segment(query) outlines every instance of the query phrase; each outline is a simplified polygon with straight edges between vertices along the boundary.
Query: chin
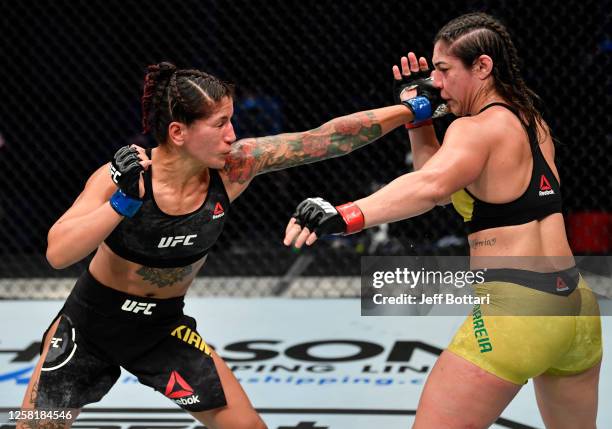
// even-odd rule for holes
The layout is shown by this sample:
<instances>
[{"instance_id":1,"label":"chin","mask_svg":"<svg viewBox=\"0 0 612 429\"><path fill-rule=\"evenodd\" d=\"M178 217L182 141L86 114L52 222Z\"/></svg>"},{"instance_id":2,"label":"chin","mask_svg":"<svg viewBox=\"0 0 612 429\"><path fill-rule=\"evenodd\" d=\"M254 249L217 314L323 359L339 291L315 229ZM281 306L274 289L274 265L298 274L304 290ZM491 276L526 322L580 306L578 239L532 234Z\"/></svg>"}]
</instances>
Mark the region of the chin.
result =
<instances>
[{"instance_id":1,"label":"chin","mask_svg":"<svg viewBox=\"0 0 612 429\"><path fill-rule=\"evenodd\" d=\"M217 169L222 169L225 167L226 163L226 158L224 155L224 157L218 160L218 162L212 164L214 164L215 165L211 165L210 168Z\"/></svg>"}]
</instances>

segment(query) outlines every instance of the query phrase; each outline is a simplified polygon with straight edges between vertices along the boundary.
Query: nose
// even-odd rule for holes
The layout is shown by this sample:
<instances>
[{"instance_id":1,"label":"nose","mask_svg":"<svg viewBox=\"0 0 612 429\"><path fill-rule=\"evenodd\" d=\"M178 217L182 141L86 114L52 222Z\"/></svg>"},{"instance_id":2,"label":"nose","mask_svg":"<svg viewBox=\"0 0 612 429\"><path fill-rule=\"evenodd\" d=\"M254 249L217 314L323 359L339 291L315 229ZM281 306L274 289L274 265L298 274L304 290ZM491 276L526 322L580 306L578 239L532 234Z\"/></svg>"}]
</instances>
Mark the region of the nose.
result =
<instances>
[{"instance_id":1,"label":"nose","mask_svg":"<svg viewBox=\"0 0 612 429\"><path fill-rule=\"evenodd\" d=\"M440 72L436 70L433 70L431 74L432 80L433 78L433 83L434 87L439 88L437 89L442 89L443 86L442 81L440 74Z\"/></svg>"},{"instance_id":2,"label":"nose","mask_svg":"<svg viewBox=\"0 0 612 429\"><path fill-rule=\"evenodd\" d=\"M225 136L225 140L229 143L231 143L235 141L236 139L236 137L233 125L229 120Z\"/></svg>"}]
</instances>

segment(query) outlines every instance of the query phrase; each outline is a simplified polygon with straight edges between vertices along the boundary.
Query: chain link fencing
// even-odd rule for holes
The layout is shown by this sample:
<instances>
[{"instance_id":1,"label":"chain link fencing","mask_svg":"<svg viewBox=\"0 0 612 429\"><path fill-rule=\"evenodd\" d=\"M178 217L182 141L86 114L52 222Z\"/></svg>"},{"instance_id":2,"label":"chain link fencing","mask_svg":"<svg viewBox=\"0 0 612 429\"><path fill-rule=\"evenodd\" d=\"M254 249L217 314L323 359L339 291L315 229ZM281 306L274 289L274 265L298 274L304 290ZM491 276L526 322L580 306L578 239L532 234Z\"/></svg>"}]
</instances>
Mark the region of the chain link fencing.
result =
<instances>
[{"instance_id":1,"label":"chain link fencing","mask_svg":"<svg viewBox=\"0 0 612 429\"><path fill-rule=\"evenodd\" d=\"M88 176L128 142L150 147L152 141L140 134L140 98L146 65L166 60L185 68L199 68L237 85L234 123L238 138L312 129L333 117L391 104L391 69L410 49L431 59L433 37L439 28L455 16L472 11L485 11L498 17L508 26L522 60L522 70L527 84L543 98L543 113L557 140L556 157L564 193L564 211L576 252L607 254L611 251L612 169L610 119L610 3L589 0L560 2L518 1L392 1L304 0L300 1L194 0L147 2L132 0L0 0L1 62L0 72L0 280L3 296L60 297L86 264L87 260L59 272L49 267L44 256L48 229L80 193ZM214 248L195 290L214 295L290 294L302 296L357 296L361 255L467 254L461 219L449 205L417 218L371 230L354 236L324 240L314 248L298 252L281 246L285 223L297 203L308 196L322 196L334 203L356 200L411 169L406 130L400 129L367 147L344 157L260 176L233 205L225 232ZM435 126L441 135L452 119L443 119Z\"/></svg>"}]
</instances>

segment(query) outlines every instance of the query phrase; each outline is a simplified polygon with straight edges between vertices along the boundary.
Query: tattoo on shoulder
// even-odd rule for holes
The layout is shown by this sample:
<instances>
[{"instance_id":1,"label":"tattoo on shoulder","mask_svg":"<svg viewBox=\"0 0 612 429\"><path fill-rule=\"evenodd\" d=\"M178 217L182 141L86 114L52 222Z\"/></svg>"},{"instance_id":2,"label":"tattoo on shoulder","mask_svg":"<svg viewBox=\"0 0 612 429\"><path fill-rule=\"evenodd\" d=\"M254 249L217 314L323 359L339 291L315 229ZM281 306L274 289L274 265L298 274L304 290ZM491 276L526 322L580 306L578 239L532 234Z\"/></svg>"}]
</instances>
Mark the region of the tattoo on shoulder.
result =
<instances>
[{"instance_id":1,"label":"tattoo on shoulder","mask_svg":"<svg viewBox=\"0 0 612 429\"><path fill-rule=\"evenodd\" d=\"M142 267L136 271L144 280L160 288L171 286L179 282L191 274L193 271L192 264L185 267L175 268L160 268Z\"/></svg>"},{"instance_id":2,"label":"tattoo on shoulder","mask_svg":"<svg viewBox=\"0 0 612 429\"><path fill-rule=\"evenodd\" d=\"M232 152L226 160L224 171L231 182L245 183L259 173L278 170L318 161L346 154L360 147L371 143L382 135L382 126L373 111L366 111L338 118L310 131L284 134L258 138L244 139L234 145Z\"/></svg>"},{"instance_id":3,"label":"tattoo on shoulder","mask_svg":"<svg viewBox=\"0 0 612 429\"><path fill-rule=\"evenodd\" d=\"M496 242L496 238L495 237L487 239L481 240L475 239L477 240L469 240L469 247L473 249L483 247L491 247L495 246Z\"/></svg>"}]
</instances>

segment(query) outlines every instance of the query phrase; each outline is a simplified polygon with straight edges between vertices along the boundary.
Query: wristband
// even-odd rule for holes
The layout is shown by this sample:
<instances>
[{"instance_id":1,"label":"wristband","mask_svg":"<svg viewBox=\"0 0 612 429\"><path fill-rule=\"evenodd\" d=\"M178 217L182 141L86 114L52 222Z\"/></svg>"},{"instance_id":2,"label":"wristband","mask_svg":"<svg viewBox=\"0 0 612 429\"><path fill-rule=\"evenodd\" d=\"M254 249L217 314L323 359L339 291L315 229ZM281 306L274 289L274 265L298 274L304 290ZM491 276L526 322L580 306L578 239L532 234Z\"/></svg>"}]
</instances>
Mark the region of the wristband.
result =
<instances>
[{"instance_id":1,"label":"wristband","mask_svg":"<svg viewBox=\"0 0 612 429\"><path fill-rule=\"evenodd\" d=\"M354 203L350 202L336 207L337 212L343 219L346 224L346 233L347 235L359 232L363 229L365 222L363 214L360 208Z\"/></svg>"},{"instance_id":2,"label":"wristband","mask_svg":"<svg viewBox=\"0 0 612 429\"><path fill-rule=\"evenodd\" d=\"M109 202L111 206L116 212L122 216L125 216L129 218L133 217L138 211L142 205L143 201L139 199L135 199L128 196L119 188L112 196Z\"/></svg>"},{"instance_id":3,"label":"wristband","mask_svg":"<svg viewBox=\"0 0 612 429\"><path fill-rule=\"evenodd\" d=\"M433 121L430 117L430 119L426 119L426 120L414 123L415 122L405 124L405 127L410 130L411 129L416 129L424 126L433 125Z\"/></svg>"},{"instance_id":4,"label":"wristband","mask_svg":"<svg viewBox=\"0 0 612 429\"><path fill-rule=\"evenodd\" d=\"M431 118L432 114L431 104L427 98L423 96L418 96L402 102L405 105L412 111L414 118L412 122L415 123Z\"/></svg>"}]
</instances>

